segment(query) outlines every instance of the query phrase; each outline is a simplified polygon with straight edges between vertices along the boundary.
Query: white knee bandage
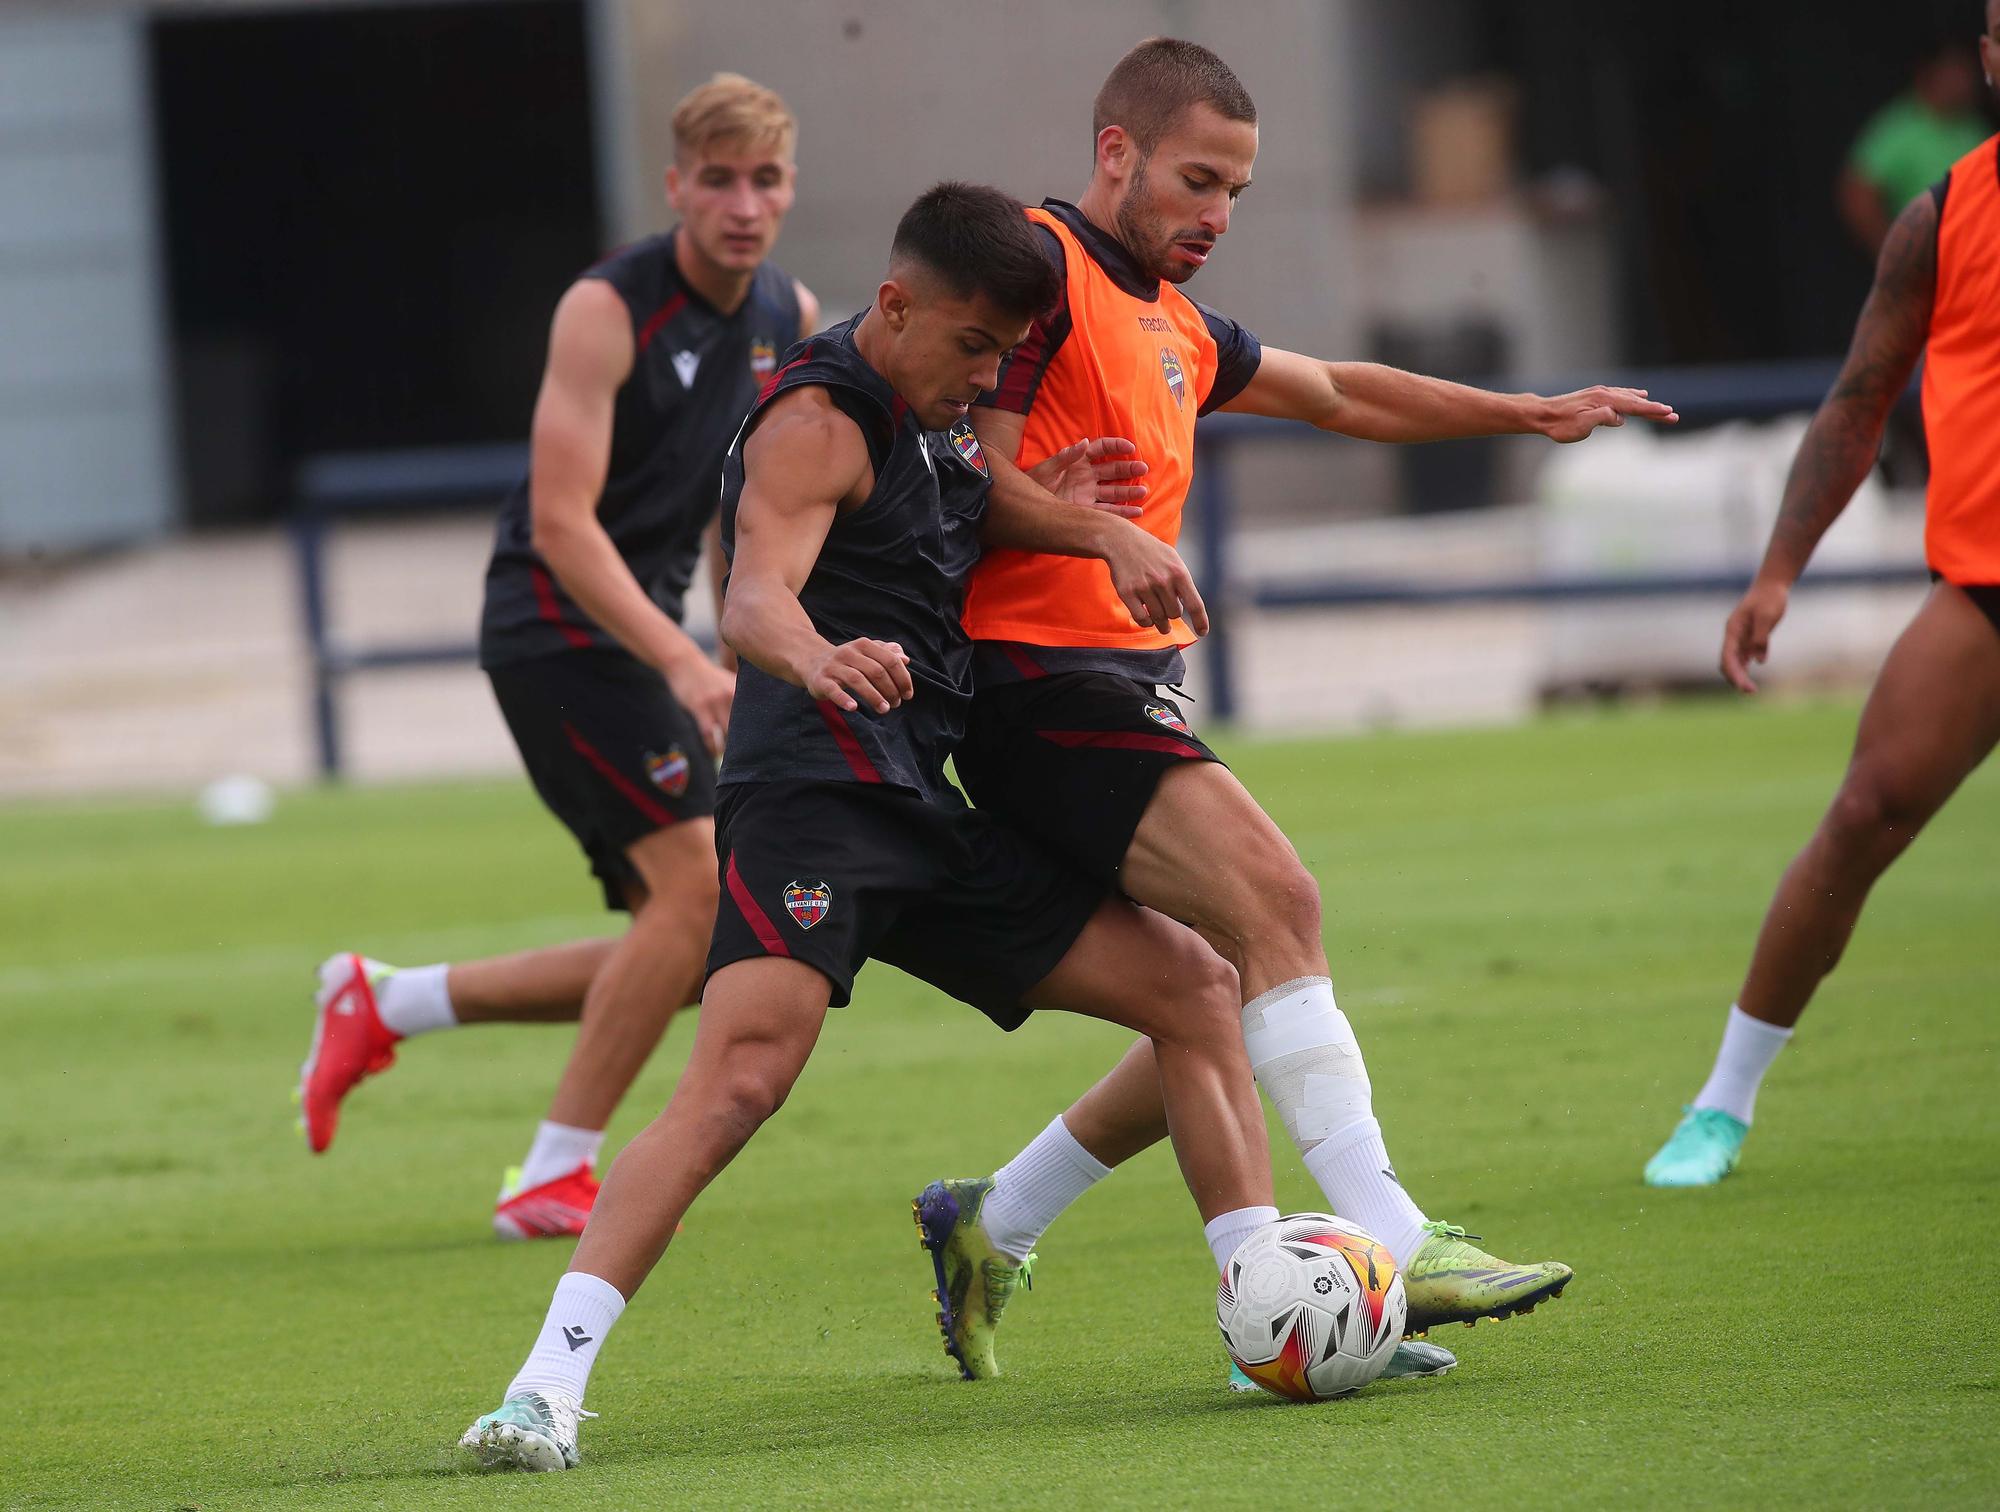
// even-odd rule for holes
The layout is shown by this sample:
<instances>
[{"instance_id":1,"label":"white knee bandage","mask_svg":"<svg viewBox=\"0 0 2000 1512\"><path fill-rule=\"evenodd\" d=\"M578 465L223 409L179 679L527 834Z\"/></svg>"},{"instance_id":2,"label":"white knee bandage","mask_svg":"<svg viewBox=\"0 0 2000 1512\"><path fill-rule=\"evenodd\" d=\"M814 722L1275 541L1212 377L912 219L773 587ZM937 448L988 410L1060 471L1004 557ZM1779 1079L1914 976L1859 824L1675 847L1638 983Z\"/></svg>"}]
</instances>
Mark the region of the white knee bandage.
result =
<instances>
[{"instance_id":1,"label":"white knee bandage","mask_svg":"<svg viewBox=\"0 0 2000 1512\"><path fill-rule=\"evenodd\" d=\"M1371 1087L1360 1049L1347 1019L1336 1004L1328 978L1303 978L1274 987L1244 1006L1242 1021L1251 1066L1302 1153L1310 1153L1320 1142L1359 1122L1372 1120Z\"/></svg>"}]
</instances>

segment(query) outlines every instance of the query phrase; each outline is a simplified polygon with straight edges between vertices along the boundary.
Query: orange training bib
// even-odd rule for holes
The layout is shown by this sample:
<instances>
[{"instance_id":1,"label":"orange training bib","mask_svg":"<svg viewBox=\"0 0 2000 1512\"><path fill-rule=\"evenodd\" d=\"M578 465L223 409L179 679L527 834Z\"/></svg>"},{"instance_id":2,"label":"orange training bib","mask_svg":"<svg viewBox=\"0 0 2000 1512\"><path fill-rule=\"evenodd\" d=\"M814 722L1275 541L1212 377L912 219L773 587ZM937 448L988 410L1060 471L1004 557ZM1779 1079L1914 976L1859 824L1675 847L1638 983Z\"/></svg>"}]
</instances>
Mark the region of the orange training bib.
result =
<instances>
[{"instance_id":1,"label":"orange training bib","mask_svg":"<svg viewBox=\"0 0 2000 1512\"><path fill-rule=\"evenodd\" d=\"M1958 161L1951 171L1938 230L1936 287L1921 395L1932 464L1927 498L1926 553L1931 568L1953 584L2000 585L2000 136L1995 136Z\"/></svg>"},{"instance_id":2,"label":"orange training bib","mask_svg":"<svg viewBox=\"0 0 2000 1512\"><path fill-rule=\"evenodd\" d=\"M1149 470L1144 480L1149 492L1137 523L1164 541L1177 542L1193 466L1195 420L1216 379L1217 346L1200 311L1170 283L1159 284L1157 301L1128 294L1103 270L1066 225L1046 210L1031 207L1026 214L1060 239L1066 262L1067 314L1073 328L1042 375L1016 460L1025 469L1079 439L1121 435L1134 441ZM971 638L1068 647L1112 647L1147 650L1192 643L1193 635L1177 620L1168 632L1136 625L1111 587L1108 570L1101 561L1003 550L988 553L973 573L963 619Z\"/></svg>"}]
</instances>

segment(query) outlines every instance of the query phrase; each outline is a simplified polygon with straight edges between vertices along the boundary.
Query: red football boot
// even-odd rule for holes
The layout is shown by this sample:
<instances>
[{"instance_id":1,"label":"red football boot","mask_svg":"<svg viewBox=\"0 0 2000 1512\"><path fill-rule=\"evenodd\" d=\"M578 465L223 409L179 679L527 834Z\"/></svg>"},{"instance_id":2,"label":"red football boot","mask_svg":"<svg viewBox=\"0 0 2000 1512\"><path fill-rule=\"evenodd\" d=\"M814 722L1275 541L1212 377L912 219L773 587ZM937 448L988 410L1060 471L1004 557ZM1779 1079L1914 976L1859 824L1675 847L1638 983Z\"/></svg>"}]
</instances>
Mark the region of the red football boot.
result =
<instances>
[{"instance_id":1,"label":"red football boot","mask_svg":"<svg viewBox=\"0 0 2000 1512\"><path fill-rule=\"evenodd\" d=\"M383 1023L377 1007L376 986L393 968L350 952L331 957L320 966L315 1025L311 1047L301 1070L298 1098L303 1114L301 1121L310 1151L323 1154L332 1143L337 1128L342 1098L359 1082L392 1066L399 1037Z\"/></svg>"},{"instance_id":2,"label":"red football boot","mask_svg":"<svg viewBox=\"0 0 2000 1512\"><path fill-rule=\"evenodd\" d=\"M500 1238L510 1240L550 1237L575 1237L582 1234L600 1187L590 1164L585 1163L556 1178L532 1187L521 1187L521 1167L509 1168L495 1210L492 1227Z\"/></svg>"}]
</instances>

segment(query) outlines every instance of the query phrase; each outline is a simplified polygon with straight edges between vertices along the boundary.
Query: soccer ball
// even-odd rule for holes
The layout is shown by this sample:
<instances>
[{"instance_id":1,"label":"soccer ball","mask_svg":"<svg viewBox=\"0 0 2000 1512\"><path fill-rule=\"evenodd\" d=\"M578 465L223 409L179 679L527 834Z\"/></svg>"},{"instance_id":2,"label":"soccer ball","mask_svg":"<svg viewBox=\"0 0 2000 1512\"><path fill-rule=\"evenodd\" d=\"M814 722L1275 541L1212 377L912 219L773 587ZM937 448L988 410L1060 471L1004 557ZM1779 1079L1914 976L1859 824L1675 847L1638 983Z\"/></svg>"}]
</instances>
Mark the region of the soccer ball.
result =
<instances>
[{"instance_id":1,"label":"soccer ball","mask_svg":"<svg viewBox=\"0 0 2000 1512\"><path fill-rule=\"evenodd\" d=\"M1282 1217L1251 1235L1232 1255L1218 1290L1218 1321L1227 1351L1244 1374L1271 1393L1297 1401L1322 1400L1351 1393L1380 1376L1406 1329L1407 1302L1403 1278L1387 1248L1361 1228L1328 1214L1305 1213Z\"/></svg>"}]
</instances>

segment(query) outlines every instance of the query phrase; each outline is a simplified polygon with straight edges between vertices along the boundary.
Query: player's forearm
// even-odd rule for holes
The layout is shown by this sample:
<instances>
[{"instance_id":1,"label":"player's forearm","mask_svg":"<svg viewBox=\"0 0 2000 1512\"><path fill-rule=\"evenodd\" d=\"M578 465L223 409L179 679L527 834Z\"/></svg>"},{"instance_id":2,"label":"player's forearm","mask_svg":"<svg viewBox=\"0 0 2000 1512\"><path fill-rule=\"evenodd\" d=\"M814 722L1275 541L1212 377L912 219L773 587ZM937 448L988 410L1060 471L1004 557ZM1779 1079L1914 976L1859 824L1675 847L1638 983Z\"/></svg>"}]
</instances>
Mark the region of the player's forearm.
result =
<instances>
[{"instance_id":1,"label":"player's forearm","mask_svg":"<svg viewBox=\"0 0 2000 1512\"><path fill-rule=\"evenodd\" d=\"M1010 548L1056 555L1103 558L1113 531L1126 523L1098 509L1057 499L1012 463L989 451L986 455L993 480L981 533L982 544L990 548Z\"/></svg>"},{"instance_id":2,"label":"player's forearm","mask_svg":"<svg viewBox=\"0 0 2000 1512\"><path fill-rule=\"evenodd\" d=\"M1816 413L1789 472L1780 510L1758 576L1789 585L1801 575L1821 537L1837 519L1873 466L1879 453L1887 410L1868 398L1845 396L1837 390Z\"/></svg>"},{"instance_id":3,"label":"player's forearm","mask_svg":"<svg viewBox=\"0 0 2000 1512\"><path fill-rule=\"evenodd\" d=\"M559 582L593 620L636 657L664 675L690 658L702 658L701 647L654 603L637 582L616 547L592 515L578 524L537 519L533 544Z\"/></svg>"},{"instance_id":4,"label":"player's forearm","mask_svg":"<svg viewBox=\"0 0 2000 1512\"><path fill-rule=\"evenodd\" d=\"M1331 392L1326 412L1314 422L1326 430L1377 442L1410 443L1496 435L1542 433L1550 423L1545 402L1537 395L1497 393L1372 363L1327 363Z\"/></svg>"},{"instance_id":5,"label":"player's forearm","mask_svg":"<svg viewBox=\"0 0 2000 1512\"><path fill-rule=\"evenodd\" d=\"M728 567L722 545L720 522L713 520L704 535L704 550L713 611L719 625L724 606ZM726 670L735 671L736 653L725 641L718 647L717 662Z\"/></svg>"},{"instance_id":6,"label":"player's forearm","mask_svg":"<svg viewBox=\"0 0 2000 1512\"><path fill-rule=\"evenodd\" d=\"M722 612L720 627L722 639L741 659L786 682L806 687L810 669L824 659L833 646L816 630L794 591L782 581L744 577L740 572L733 576Z\"/></svg>"}]
</instances>

